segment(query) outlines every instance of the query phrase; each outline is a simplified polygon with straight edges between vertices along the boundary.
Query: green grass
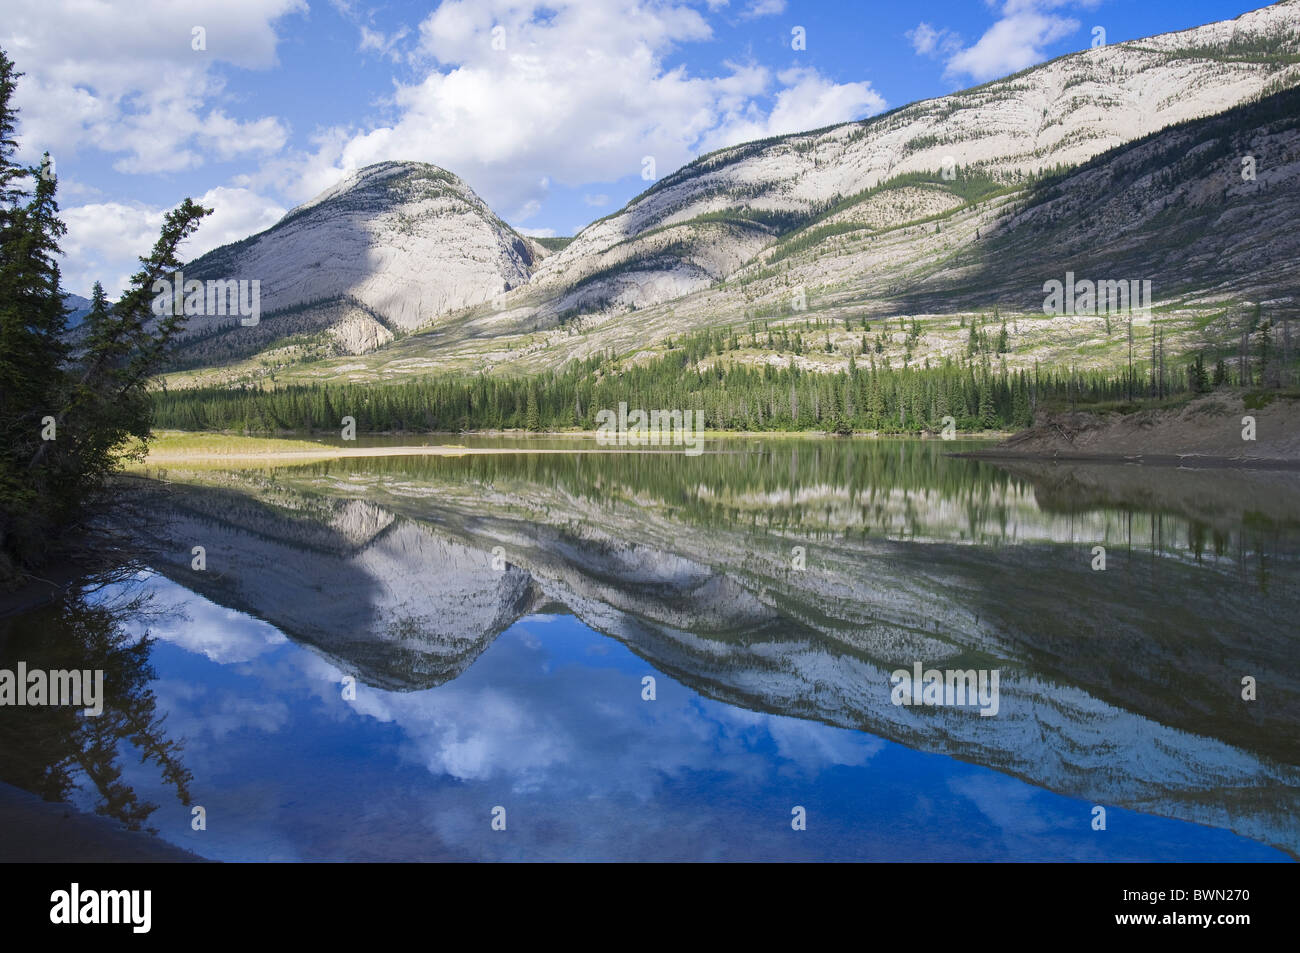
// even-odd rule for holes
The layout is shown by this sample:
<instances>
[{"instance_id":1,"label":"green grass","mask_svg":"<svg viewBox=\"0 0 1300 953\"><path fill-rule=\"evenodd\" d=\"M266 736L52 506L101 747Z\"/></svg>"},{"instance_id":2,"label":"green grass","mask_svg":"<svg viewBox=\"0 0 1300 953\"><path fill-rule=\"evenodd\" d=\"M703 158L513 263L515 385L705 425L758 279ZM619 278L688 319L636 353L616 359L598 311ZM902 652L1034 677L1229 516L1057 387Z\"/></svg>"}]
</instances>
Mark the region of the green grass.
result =
<instances>
[{"instance_id":1,"label":"green grass","mask_svg":"<svg viewBox=\"0 0 1300 953\"><path fill-rule=\"evenodd\" d=\"M150 452L157 455L186 454L206 454L215 455L232 454L294 452L318 449L325 450L331 449L329 445L308 439L290 439L251 437L233 434L188 432L169 430L155 432L155 438L149 444Z\"/></svg>"}]
</instances>

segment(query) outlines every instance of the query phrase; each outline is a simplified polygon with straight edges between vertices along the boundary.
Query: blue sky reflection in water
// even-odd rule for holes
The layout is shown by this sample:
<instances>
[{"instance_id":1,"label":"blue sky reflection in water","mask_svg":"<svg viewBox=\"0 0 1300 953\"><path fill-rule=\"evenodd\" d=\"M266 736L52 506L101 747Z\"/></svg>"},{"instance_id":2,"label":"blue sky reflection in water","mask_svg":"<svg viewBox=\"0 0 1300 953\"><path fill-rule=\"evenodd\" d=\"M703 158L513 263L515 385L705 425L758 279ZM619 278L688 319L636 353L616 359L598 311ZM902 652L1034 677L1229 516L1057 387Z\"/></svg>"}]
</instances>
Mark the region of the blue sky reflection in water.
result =
<instances>
[{"instance_id":1,"label":"blue sky reflection in water","mask_svg":"<svg viewBox=\"0 0 1300 953\"><path fill-rule=\"evenodd\" d=\"M208 830L191 832L189 811L158 780L155 770L125 758L128 783L161 806L151 821L167 839L219 860L631 859L1116 860L1287 860L1285 853L1223 830L1108 807L1108 830L1091 831L1091 803L1055 794L996 771L819 722L750 711L703 697L569 615L531 615L504 631L459 678L420 692L388 692L358 683L356 701L342 701L341 669L263 622L221 607L157 575L145 583L176 616L152 627L156 693L171 735L187 739L183 760L194 775L194 801L207 809ZM809 812L806 832L791 830L791 808L799 804ZM491 809L499 804L507 810L507 831L490 830ZM643 702L641 678L655 675L658 698Z\"/></svg>"}]
</instances>

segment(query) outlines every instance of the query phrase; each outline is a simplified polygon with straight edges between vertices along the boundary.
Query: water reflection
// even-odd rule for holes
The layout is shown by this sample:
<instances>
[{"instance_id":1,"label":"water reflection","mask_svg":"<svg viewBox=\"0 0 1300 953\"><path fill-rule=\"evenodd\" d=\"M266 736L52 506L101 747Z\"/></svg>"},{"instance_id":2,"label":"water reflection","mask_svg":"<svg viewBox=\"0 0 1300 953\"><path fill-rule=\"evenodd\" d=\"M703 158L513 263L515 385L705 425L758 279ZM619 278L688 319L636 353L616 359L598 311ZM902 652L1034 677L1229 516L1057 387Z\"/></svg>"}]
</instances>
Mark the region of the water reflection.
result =
<instances>
[{"instance_id":1,"label":"water reflection","mask_svg":"<svg viewBox=\"0 0 1300 953\"><path fill-rule=\"evenodd\" d=\"M170 640L193 638L177 629L158 631L159 696L180 718L203 797L215 822L202 835L187 831L183 811L174 811L175 841L219 859L323 860L362 859L887 859L992 860L1279 859L1283 855L1230 834L1113 808L1105 841L1088 829L1090 804L1035 788L983 767L915 750L869 734L711 700L568 615L530 615L501 634L464 675L433 690L401 692L361 685L352 701L343 699L339 683L348 670L291 643L276 641L252 619L236 620L247 661L216 663ZM206 601L167 581L156 583L161 597L224 628ZM795 804L807 809L810 826L797 834L788 826ZM495 806L507 809L507 831L493 832L488 821ZM657 676L657 699L643 701L641 679Z\"/></svg>"},{"instance_id":2,"label":"water reflection","mask_svg":"<svg viewBox=\"0 0 1300 953\"><path fill-rule=\"evenodd\" d=\"M1299 598L1300 482L1288 474L992 464L947 458L940 442L763 441L730 443L706 455L391 457L229 473L172 471L152 485L151 563L172 582L151 582L188 620L155 628L160 706L184 721L188 762L238 822L191 848L225 857L786 857L1267 859L1300 850L1300 690L1292 636ZM1000 715L891 705L888 674L918 661L937 668L1000 668ZM493 838L486 811L509 800L518 835ZM805 804L818 822L791 840L789 810ZM1089 828L1093 803L1118 817L1104 835ZM1259 702L1241 700L1241 676L1258 679ZM356 699L342 699L339 682L348 674L360 680ZM641 677L658 677L659 698L642 701ZM207 570L191 569L191 546L206 547ZM1107 570L1091 569L1093 546L1107 547Z\"/></svg>"},{"instance_id":3,"label":"water reflection","mask_svg":"<svg viewBox=\"0 0 1300 953\"><path fill-rule=\"evenodd\" d=\"M118 820L129 829L157 831L147 823L159 805L142 799L124 777L122 744L127 742L170 790L166 799L189 805L191 775L182 762L182 745L170 735L151 683L156 675L150 664L150 641L131 631L142 619L153 617L146 594L128 583L88 580L50 604L20 617L0 619L0 669L16 671L21 661L28 671L102 670L105 696L102 714L86 717L80 708L66 706L6 707L0 720L0 781L37 793L48 800L66 801L78 788L88 793L94 812Z\"/></svg>"}]
</instances>

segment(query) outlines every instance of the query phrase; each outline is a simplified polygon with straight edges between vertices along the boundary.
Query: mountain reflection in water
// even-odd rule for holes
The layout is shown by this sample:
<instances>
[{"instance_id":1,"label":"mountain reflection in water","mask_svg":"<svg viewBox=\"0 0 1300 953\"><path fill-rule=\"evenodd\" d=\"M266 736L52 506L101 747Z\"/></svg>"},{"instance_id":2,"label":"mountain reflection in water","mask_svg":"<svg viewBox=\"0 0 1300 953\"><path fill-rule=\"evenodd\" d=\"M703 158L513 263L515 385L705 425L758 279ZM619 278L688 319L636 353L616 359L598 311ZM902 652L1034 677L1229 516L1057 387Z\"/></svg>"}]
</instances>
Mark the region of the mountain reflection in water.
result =
<instances>
[{"instance_id":1,"label":"mountain reflection in water","mask_svg":"<svg viewBox=\"0 0 1300 953\"><path fill-rule=\"evenodd\" d=\"M1300 481L1293 474L988 463L947 457L940 442L766 440L720 444L708 455L388 457L275 469L171 471L148 487L154 519L144 531L157 575L136 583L171 613L124 625L152 635L153 694L182 750L194 802L208 809L208 831L190 831L189 812L151 764L124 770L169 840L219 859L741 859L1287 859L1300 849L1300 696L1293 631L1299 597ZM1000 711L894 706L888 674L919 661L927 668L1000 670ZM1257 679L1259 701L1242 701L1241 678ZM1091 830L1094 804L1107 807L1107 830ZM807 831L790 829L795 806L807 809ZM1095 545L1107 547L1106 571L1091 569ZM506 808L507 831L490 829L495 806ZM206 570L191 569L193 546L206 548ZM644 676L656 678L654 701L642 699Z\"/></svg>"}]
</instances>

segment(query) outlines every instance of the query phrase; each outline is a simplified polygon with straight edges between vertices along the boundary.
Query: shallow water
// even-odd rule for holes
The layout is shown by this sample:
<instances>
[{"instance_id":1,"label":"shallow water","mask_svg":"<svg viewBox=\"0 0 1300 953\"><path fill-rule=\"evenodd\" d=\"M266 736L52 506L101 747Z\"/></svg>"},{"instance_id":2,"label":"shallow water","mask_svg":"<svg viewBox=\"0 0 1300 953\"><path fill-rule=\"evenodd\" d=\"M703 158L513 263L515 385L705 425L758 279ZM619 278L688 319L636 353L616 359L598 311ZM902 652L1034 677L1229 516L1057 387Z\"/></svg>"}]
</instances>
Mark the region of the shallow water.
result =
<instances>
[{"instance_id":1,"label":"shallow water","mask_svg":"<svg viewBox=\"0 0 1300 953\"><path fill-rule=\"evenodd\" d=\"M84 621L85 604L11 619L0 642L3 661L93 644L124 686L117 766L138 800L157 805L147 821L166 839L218 860L548 859L1290 860L1300 847L1300 674L1294 624L1300 596L1300 480L1290 474L989 463L945 456L959 446L934 441L712 440L706 456L376 458L224 473L169 470L153 491L146 536L153 573L90 598L91 608L139 591L154 595L152 611L115 616L121 647ZM996 715L970 706L895 705L890 674L921 667L999 672ZM15 745L11 731L0 778L32 787L58 745ZM136 749L183 740L174 760L192 777L179 787ZM70 768L71 796L87 809L105 801L104 786ZM76 753L88 743L67 718L42 728ZM193 831L185 796L206 810L207 830ZM143 715L166 716L156 736L137 734ZM147 658L122 654L148 630ZM1257 680L1257 700L1241 699L1243 675ZM193 546L205 547L206 568L191 568Z\"/></svg>"}]
</instances>

